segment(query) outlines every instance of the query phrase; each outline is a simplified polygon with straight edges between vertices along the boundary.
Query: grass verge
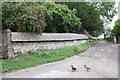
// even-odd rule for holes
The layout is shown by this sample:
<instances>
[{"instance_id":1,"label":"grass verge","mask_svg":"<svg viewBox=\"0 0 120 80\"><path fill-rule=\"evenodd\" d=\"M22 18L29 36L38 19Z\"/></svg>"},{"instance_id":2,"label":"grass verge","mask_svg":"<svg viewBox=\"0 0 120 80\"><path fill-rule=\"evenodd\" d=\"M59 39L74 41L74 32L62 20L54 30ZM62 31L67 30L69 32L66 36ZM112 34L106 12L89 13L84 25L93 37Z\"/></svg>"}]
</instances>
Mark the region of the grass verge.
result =
<instances>
[{"instance_id":1,"label":"grass verge","mask_svg":"<svg viewBox=\"0 0 120 80\"><path fill-rule=\"evenodd\" d=\"M30 67L39 65L44 63L48 63L50 62L62 60L66 58L74 55L85 51L89 48L97 43L99 41L86 41L88 42L78 45L74 46L66 47L60 49L50 50L44 50L34 51L26 55L19 55L19 57L12 59L3 59L2 62L2 72L6 72L16 70Z\"/></svg>"}]
</instances>

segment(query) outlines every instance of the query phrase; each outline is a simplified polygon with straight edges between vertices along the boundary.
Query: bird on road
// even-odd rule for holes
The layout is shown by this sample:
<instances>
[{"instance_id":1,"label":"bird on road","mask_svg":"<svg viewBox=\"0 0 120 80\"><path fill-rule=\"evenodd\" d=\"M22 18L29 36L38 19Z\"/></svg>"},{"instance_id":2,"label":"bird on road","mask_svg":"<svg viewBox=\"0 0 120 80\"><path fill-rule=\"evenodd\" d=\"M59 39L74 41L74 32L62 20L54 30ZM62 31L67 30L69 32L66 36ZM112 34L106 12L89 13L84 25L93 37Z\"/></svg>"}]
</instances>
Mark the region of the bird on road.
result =
<instances>
[{"instance_id":1,"label":"bird on road","mask_svg":"<svg viewBox=\"0 0 120 80\"><path fill-rule=\"evenodd\" d=\"M76 71L78 69L72 65L71 66L72 71Z\"/></svg>"},{"instance_id":2,"label":"bird on road","mask_svg":"<svg viewBox=\"0 0 120 80\"><path fill-rule=\"evenodd\" d=\"M85 65L84 64L84 68L87 70L85 71L89 71L91 68Z\"/></svg>"}]
</instances>

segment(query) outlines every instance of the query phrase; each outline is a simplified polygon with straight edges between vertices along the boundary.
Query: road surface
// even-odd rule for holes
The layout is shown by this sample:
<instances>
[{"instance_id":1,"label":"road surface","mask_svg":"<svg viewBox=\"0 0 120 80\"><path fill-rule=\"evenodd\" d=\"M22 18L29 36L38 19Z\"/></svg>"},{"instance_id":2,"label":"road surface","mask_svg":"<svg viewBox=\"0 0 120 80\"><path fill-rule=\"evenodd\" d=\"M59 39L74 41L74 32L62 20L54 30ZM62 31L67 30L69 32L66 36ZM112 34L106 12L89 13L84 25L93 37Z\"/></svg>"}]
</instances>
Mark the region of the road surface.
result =
<instances>
[{"instance_id":1,"label":"road surface","mask_svg":"<svg viewBox=\"0 0 120 80\"><path fill-rule=\"evenodd\" d=\"M118 45L105 42L101 42L90 48L86 51L81 54L76 55L72 57L64 59L65 60L50 63L41 65L34 67L26 69L19 70L14 72L5 73L1 76L4 78L118 78ZM71 71L71 65L72 65L76 66L78 70L74 72ZM85 64L91 68L90 71L86 71L86 70L83 65Z\"/></svg>"}]
</instances>

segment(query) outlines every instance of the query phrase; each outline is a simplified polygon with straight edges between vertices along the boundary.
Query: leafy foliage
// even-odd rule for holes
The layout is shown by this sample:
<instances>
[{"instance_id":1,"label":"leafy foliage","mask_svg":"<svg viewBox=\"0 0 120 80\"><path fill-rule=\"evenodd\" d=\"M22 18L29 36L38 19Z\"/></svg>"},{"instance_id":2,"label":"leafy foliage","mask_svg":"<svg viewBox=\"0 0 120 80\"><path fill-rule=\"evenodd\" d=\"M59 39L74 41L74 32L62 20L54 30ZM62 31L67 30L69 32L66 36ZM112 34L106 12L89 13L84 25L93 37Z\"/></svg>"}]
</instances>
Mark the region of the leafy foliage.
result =
<instances>
[{"instance_id":1,"label":"leafy foliage","mask_svg":"<svg viewBox=\"0 0 120 80\"><path fill-rule=\"evenodd\" d=\"M81 20L82 24L82 28L86 29L91 35L96 36L100 35L104 30L102 29L104 29L103 26L103 22L100 18L100 14L99 13L96 9L95 6L90 4L91 3L79 2L74 2L70 3L71 2L67 3L63 3L68 5L70 9L76 9L77 10L77 14L76 14Z\"/></svg>"},{"instance_id":2,"label":"leafy foliage","mask_svg":"<svg viewBox=\"0 0 120 80\"><path fill-rule=\"evenodd\" d=\"M102 2L90 3L80 2L64 3L65 5L61 5L62 3L57 4L52 2L50 3L45 3L42 5L44 3L37 2L32 3L30 2L21 2L23 3L17 2L4 2L2 6L2 23L3 29L9 28L13 31L30 32L36 32L36 26L41 24L42 28L45 28L44 32L79 32L81 28L81 26L87 30L90 34L94 36L98 36L100 34L104 31L103 25L103 21L100 19L100 15L104 18L109 20L110 22L116 13L116 11L114 5L115 3L113 2L109 3L111 2L106 3ZM45 10L45 20L47 24L47 27L45 27L46 25L44 21L44 8ZM81 23L82 21L82 25Z\"/></svg>"},{"instance_id":3,"label":"leafy foliage","mask_svg":"<svg viewBox=\"0 0 120 80\"><path fill-rule=\"evenodd\" d=\"M2 14L3 20L2 18L3 25L2 23L3 29L9 28L13 31L28 32L36 32L36 26L38 25L42 25L43 28L45 25L45 24L42 19L43 16L44 18L44 14L43 7L42 8L41 3L37 3L25 2L19 3L21 2L5 2L7 3L3 3L2 8Z\"/></svg>"},{"instance_id":4,"label":"leafy foliage","mask_svg":"<svg viewBox=\"0 0 120 80\"><path fill-rule=\"evenodd\" d=\"M42 3L38 3L22 2L23 3L17 2L10 2L6 3L3 3L3 7L2 9L3 15L2 13L3 20L2 18L3 25L2 23L3 29L9 28L13 31L26 32L36 32L36 27L39 25L41 25L43 29L46 25L44 21L44 11L42 10L46 9L45 17L47 25L49 25L45 28L45 32L77 32L79 30L80 26L80 18L79 18L75 16L75 12L69 9L68 8L66 5L62 5L53 3L45 3L43 7Z\"/></svg>"},{"instance_id":5,"label":"leafy foliage","mask_svg":"<svg viewBox=\"0 0 120 80\"><path fill-rule=\"evenodd\" d=\"M78 32L78 31L80 28L81 27L80 18L76 17L75 13L76 12L71 10L65 5L58 4L52 3L45 3L45 5L44 5L46 9L46 19L45 19L48 26L45 28L45 32Z\"/></svg>"},{"instance_id":6,"label":"leafy foliage","mask_svg":"<svg viewBox=\"0 0 120 80\"><path fill-rule=\"evenodd\" d=\"M117 36L120 36L120 19L118 19L115 23L115 24L114 28L112 32Z\"/></svg>"},{"instance_id":7,"label":"leafy foliage","mask_svg":"<svg viewBox=\"0 0 120 80\"><path fill-rule=\"evenodd\" d=\"M114 0L112 1L114 2L108 2L110 1L106 2L98 2L92 3L96 8L96 9L102 17L108 19L110 21L112 21L113 18L117 12L116 9Z\"/></svg>"}]
</instances>

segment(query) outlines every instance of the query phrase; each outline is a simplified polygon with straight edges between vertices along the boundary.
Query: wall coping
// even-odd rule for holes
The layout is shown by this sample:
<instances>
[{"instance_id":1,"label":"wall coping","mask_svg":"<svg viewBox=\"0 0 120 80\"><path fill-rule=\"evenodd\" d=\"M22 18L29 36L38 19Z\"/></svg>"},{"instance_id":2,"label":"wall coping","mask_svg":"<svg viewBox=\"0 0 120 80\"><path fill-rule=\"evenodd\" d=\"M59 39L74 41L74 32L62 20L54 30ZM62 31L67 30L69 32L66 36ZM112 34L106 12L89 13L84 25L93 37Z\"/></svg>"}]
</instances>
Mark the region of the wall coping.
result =
<instances>
[{"instance_id":1,"label":"wall coping","mask_svg":"<svg viewBox=\"0 0 120 80\"><path fill-rule=\"evenodd\" d=\"M42 33L42 35L38 35L34 33L19 32L11 32L12 36L11 40L12 39L11 41L14 42L40 42L44 41L42 42L46 41L44 42L49 41L64 41L79 40L85 40L89 38L87 36L83 34L69 33Z\"/></svg>"}]
</instances>

